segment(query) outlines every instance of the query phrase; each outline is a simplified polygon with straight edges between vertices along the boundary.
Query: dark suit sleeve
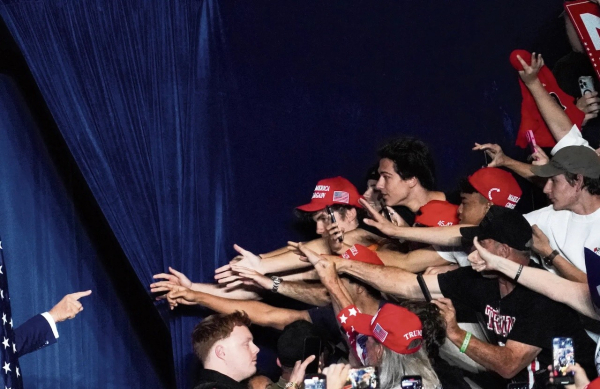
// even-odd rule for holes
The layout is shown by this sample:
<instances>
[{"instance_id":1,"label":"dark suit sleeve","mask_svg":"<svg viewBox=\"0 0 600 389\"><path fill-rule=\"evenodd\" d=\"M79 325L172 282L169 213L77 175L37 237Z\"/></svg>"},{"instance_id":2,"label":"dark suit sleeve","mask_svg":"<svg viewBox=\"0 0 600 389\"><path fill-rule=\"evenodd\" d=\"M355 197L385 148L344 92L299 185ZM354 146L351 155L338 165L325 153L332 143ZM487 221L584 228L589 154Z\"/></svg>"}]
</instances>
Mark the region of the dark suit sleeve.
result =
<instances>
[{"instance_id":1,"label":"dark suit sleeve","mask_svg":"<svg viewBox=\"0 0 600 389\"><path fill-rule=\"evenodd\" d=\"M18 358L24 355L40 349L44 347L57 342L50 325L46 319L41 314L33 317L15 329L15 340Z\"/></svg>"}]
</instances>

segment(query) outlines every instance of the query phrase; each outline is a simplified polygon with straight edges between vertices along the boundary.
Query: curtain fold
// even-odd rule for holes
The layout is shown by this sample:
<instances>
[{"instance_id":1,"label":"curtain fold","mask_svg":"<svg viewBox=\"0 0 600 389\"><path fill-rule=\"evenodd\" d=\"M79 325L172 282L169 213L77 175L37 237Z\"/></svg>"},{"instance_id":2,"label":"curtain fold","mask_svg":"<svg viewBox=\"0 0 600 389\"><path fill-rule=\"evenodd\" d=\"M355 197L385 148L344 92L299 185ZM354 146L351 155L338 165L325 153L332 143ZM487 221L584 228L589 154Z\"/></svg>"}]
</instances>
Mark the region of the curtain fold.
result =
<instances>
[{"instance_id":1,"label":"curtain fold","mask_svg":"<svg viewBox=\"0 0 600 389\"><path fill-rule=\"evenodd\" d=\"M142 283L148 285L153 274L164 271L170 265L197 280L210 279L218 259L224 257L231 186L231 164L228 148L228 124L224 117L236 87L227 65L228 54L218 1L83 0L79 1L1 1L0 12L23 52L57 125L114 233ZM191 349L188 336L199 317L169 317L179 388L187 387L186 371Z\"/></svg>"}]
</instances>

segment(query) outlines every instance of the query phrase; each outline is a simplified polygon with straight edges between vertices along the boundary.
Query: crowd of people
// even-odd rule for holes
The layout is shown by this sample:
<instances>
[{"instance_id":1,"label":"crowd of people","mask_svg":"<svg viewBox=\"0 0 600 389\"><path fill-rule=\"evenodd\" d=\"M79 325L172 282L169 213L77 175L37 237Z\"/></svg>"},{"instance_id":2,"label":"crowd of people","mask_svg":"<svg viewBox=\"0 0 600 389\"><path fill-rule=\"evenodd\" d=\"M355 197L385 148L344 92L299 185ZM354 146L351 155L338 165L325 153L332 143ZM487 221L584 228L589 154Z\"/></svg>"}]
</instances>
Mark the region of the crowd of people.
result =
<instances>
[{"instance_id":1,"label":"crowd of people","mask_svg":"<svg viewBox=\"0 0 600 389\"><path fill-rule=\"evenodd\" d=\"M497 144L476 144L473 150L484 150L491 162L459 182L461 204L451 204L446 193L435 190L434 161L425 142L406 137L390 141L378 151L379 163L367 172L366 191L361 195L355 185L341 177L319 180L309 203L296 207L297 216L315 224L319 238L305 243L290 242L273 251L258 256L236 245L238 256L216 271L216 284L196 283L175 269L157 275L150 289L174 309L179 305L200 305L217 312L201 321L192 333L193 349L205 368L197 388L301 388L307 367L318 358L329 389L345 388L352 368L377 367L378 386L384 389L401 388L406 376L419 376L424 388L543 388L558 384L554 338L570 338L576 363L565 368L574 378L573 388L600 388L597 378L600 365L597 287L587 273L600 265L600 156L538 78L544 59L534 53L530 58L517 57L520 76L556 144L547 150L535 145L530 164L509 158ZM258 347L254 345L250 324L282 330L276 347L281 376L277 383L256 374ZM523 177L547 194L548 205L523 215L515 209L523 193L513 174ZM260 300L271 292L314 306L305 311L270 305ZM599 110L596 92L581 96L576 104L586 115L585 124L593 122ZM307 358L303 351L308 337L321 339L320 351Z\"/></svg>"}]
</instances>

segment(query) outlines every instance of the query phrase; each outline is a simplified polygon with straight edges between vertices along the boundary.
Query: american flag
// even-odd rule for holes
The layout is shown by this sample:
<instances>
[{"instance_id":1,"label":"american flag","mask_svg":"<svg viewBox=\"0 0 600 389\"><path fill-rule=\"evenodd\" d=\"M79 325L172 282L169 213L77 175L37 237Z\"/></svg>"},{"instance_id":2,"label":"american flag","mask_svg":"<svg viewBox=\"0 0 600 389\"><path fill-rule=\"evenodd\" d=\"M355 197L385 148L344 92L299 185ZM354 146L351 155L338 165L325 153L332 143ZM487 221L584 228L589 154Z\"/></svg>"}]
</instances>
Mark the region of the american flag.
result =
<instances>
[{"instance_id":1,"label":"american flag","mask_svg":"<svg viewBox=\"0 0 600 389\"><path fill-rule=\"evenodd\" d=\"M334 191L333 196L333 202L338 203L344 203L348 204L350 200L349 199L349 193L344 191Z\"/></svg>"},{"instance_id":2,"label":"american flag","mask_svg":"<svg viewBox=\"0 0 600 389\"><path fill-rule=\"evenodd\" d=\"M7 270L4 261L2 245L2 241L0 237L0 304L1 318L2 322L0 326L0 337L2 341L0 348L1 358L0 363L1 367L0 374L3 379L5 389L23 389L21 373L16 352L15 337L13 326L12 316L8 288Z\"/></svg>"}]
</instances>

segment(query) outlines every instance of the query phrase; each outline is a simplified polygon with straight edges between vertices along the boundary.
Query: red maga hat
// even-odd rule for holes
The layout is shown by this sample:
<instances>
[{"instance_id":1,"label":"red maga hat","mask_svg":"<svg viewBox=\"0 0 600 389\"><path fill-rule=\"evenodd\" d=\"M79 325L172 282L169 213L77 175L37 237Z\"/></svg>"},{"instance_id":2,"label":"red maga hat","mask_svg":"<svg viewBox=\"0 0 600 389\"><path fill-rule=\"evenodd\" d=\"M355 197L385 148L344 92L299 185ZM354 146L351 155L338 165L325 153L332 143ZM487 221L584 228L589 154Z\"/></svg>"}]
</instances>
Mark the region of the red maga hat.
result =
<instances>
[{"instance_id":1,"label":"red maga hat","mask_svg":"<svg viewBox=\"0 0 600 389\"><path fill-rule=\"evenodd\" d=\"M343 258L366 263L383 266L384 264L375 252L360 244L355 244L340 256Z\"/></svg>"},{"instance_id":2,"label":"red maga hat","mask_svg":"<svg viewBox=\"0 0 600 389\"><path fill-rule=\"evenodd\" d=\"M432 200L420 208L415 220L415 224L418 224L429 227L448 226L459 224L458 213L458 206L445 201L437 200Z\"/></svg>"},{"instance_id":3,"label":"red maga hat","mask_svg":"<svg viewBox=\"0 0 600 389\"><path fill-rule=\"evenodd\" d=\"M322 210L327 206L338 204L347 205L359 208L362 208L358 201L362 197L356 188L349 180L339 176L338 177L325 179L319 181L316 186L310 203L297 207L297 209L307 212L314 212Z\"/></svg>"},{"instance_id":4,"label":"red maga hat","mask_svg":"<svg viewBox=\"0 0 600 389\"><path fill-rule=\"evenodd\" d=\"M361 334L373 337L385 346L395 352L401 354L411 354L416 352L420 349L423 342L422 331L422 325L418 316L407 309L390 303L387 303L382 306L374 316L360 313L355 305L350 305L339 312L338 316L338 320L342 326L347 332L354 331Z\"/></svg>"},{"instance_id":5,"label":"red maga hat","mask_svg":"<svg viewBox=\"0 0 600 389\"><path fill-rule=\"evenodd\" d=\"M522 194L522 191L516 180L511 173L501 169L492 167L485 167L478 170L468 178L469 183L483 196L494 204L506 208L514 209Z\"/></svg>"}]
</instances>

